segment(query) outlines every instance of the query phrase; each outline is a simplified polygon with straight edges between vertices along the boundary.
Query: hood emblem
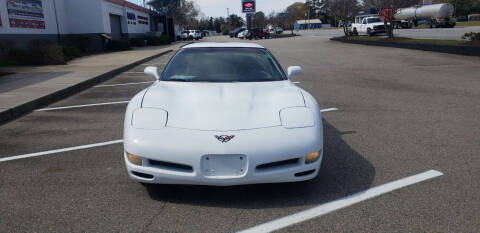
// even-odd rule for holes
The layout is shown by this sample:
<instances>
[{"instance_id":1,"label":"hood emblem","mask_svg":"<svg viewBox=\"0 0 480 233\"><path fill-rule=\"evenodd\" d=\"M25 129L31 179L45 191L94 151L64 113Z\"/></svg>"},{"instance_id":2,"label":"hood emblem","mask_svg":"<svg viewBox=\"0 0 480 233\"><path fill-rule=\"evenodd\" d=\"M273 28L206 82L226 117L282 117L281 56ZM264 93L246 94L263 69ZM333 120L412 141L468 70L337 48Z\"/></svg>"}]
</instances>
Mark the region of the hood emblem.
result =
<instances>
[{"instance_id":1,"label":"hood emblem","mask_svg":"<svg viewBox=\"0 0 480 233\"><path fill-rule=\"evenodd\" d=\"M221 136L215 135L214 137L219 141L223 143L227 143L228 142L236 136L234 135L219 135Z\"/></svg>"}]
</instances>

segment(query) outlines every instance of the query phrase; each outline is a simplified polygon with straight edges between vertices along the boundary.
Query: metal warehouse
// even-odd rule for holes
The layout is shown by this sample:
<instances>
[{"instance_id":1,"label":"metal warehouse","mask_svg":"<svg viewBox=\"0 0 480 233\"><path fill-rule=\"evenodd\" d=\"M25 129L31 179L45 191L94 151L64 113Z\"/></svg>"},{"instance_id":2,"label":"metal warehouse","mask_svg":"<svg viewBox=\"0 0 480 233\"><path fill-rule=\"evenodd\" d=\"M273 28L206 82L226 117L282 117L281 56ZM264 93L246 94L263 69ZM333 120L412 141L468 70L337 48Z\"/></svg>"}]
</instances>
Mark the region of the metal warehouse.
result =
<instances>
[{"instance_id":1,"label":"metal warehouse","mask_svg":"<svg viewBox=\"0 0 480 233\"><path fill-rule=\"evenodd\" d=\"M73 35L88 36L92 41L92 49L101 50L105 39L123 39L141 36L151 31L150 9L145 8L123 0L0 0L0 40L7 41L14 47L25 47L31 40L38 39L44 39L59 42L66 40Z\"/></svg>"}]
</instances>

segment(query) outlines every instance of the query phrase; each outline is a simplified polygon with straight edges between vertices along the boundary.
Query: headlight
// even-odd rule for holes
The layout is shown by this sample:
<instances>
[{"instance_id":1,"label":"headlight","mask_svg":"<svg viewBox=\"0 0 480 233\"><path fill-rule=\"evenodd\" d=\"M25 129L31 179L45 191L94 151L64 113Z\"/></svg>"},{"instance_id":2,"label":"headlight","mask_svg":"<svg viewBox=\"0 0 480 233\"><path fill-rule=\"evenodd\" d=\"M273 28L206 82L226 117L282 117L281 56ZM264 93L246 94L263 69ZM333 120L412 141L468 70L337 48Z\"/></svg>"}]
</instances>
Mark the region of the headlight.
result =
<instances>
[{"instance_id":1,"label":"headlight","mask_svg":"<svg viewBox=\"0 0 480 233\"><path fill-rule=\"evenodd\" d=\"M289 129L294 128L299 128L312 127L315 125L313 113L311 109L304 107L293 107L289 108L283 109L280 112L280 117L282 125L282 126Z\"/></svg>"},{"instance_id":2,"label":"headlight","mask_svg":"<svg viewBox=\"0 0 480 233\"><path fill-rule=\"evenodd\" d=\"M317 152L315 152L310 154L305 157L305 163L308 164L316 162L320 157L321 151Z\"/></svg>"},{"instance_id":3,"label":"headlight","mask_svg":"<svg viewBox=\"0 0 480 233\"><path fill-rule=\"evenodd\" d=\"M157 130L165 128L166 124L167 124L168 114L165 110L152 108L141 108L134 111L132 117L132 126L137 129L142 129Z\"/></svg>"},{"instance_id":4,"label":"headlight","mask_svg":"<svg viewBox=\"0 0 480 233\"><path fill-rule=\"evenodd\" d=\"M128 160L129 160L129 162L135 165L142 166L142 158L140 156L126 152Z\"/></svg>"}]
</instances>

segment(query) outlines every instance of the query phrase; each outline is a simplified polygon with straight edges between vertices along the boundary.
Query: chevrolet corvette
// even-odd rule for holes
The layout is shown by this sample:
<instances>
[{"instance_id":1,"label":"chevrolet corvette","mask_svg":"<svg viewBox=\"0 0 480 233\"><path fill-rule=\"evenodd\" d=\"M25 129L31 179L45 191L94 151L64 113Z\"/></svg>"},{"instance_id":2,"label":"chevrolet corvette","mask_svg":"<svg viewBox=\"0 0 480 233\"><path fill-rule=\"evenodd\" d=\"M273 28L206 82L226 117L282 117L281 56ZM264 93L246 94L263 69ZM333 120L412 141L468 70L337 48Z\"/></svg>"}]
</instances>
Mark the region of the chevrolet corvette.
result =
<instances>
[{"instance_id":1,"label":"chevrolet corvette","mask_svg":"<svg viewBox=\"0 0 480 233\"><path fill-rule=\"evenodd\" d=\"M133 180L143 183L206 185L223 186L265 183L298 182L315 178L319 171L323 155L323 135L322 116L317 102L314 97L290 81L292 77L301 73L302 69L298 66L289 67L286 74L277 60L265 47L251 43L195 43L183 47L172 58L160 75L157 67L147 67L144 73L155 78L156 82L133 97L127 107L124 124L124 157L128 174Z\"/></svg>"}]
</instances>

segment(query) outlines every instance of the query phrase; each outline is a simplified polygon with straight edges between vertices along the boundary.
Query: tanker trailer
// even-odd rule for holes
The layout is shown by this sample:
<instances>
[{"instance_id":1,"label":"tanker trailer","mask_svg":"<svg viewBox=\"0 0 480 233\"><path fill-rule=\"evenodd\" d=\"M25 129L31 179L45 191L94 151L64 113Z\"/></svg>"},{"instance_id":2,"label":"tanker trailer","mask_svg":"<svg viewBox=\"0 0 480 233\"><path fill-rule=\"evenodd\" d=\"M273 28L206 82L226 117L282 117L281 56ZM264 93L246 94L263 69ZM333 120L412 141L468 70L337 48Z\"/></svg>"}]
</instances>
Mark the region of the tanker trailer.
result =
<instances>
[{"instance_id":1,"label":"tanker trailer","mask_svg":"<svg viewBox=\"0 0 480 233\"><path fill-rule=\"evenodd\" d=\"M442 4L437 4L418 6L411 7L398 9L394 17L395 19L394 23L395 27L410 28L414 25L417 26L419 20L424 20L428 26L432 28L445 27L454 27L456 24L456 19L452 17L454 10L453 5L446 3Z\"/></svg>"}]
</instances>

